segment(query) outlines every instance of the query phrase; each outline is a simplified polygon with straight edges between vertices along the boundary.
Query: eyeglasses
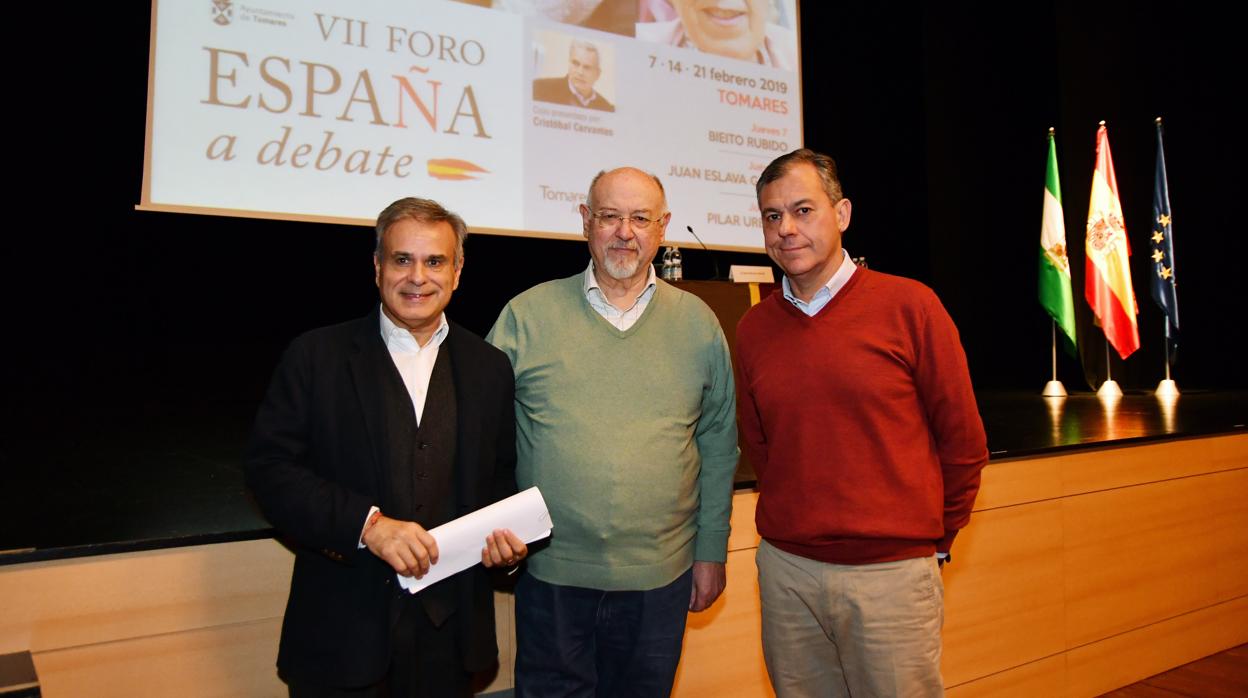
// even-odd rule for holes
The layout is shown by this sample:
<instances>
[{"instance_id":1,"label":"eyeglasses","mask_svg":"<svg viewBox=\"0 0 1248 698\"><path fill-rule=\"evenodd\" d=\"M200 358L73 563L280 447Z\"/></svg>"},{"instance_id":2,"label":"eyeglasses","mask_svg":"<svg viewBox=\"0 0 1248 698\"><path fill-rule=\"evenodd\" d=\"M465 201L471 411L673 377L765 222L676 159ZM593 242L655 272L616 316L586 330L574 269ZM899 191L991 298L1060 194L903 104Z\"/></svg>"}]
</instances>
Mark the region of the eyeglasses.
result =
<instances>
[{"instance_id":1,"label":"eyeglasses","mask_svg":"<svg viewBox=\"0 0 1248 698\"><path fill-rule=\"evenodd\" d=\"M616 212L598 212L591 217L597 222L599 227L605 230L617 230L622 224L624 220L628 220L633 231L644 231L657 221L643 215L635 214L628 216L624 216Z\"/></svg>"}]
</instances>

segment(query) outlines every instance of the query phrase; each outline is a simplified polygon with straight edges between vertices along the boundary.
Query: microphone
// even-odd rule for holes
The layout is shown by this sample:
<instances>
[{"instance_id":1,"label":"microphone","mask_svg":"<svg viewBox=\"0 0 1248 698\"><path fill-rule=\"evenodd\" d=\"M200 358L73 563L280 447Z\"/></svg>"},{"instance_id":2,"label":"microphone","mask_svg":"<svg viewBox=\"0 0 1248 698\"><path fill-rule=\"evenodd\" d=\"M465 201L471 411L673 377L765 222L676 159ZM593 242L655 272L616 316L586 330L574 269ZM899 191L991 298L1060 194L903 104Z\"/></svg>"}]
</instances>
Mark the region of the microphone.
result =
<instances>
[{"instance_id":1,"label":"microphone","mask_svg":"<svg viewBox=\"0 0 1248 698\"><path fill-rule=\"evenodd\" d=\"M691 225L687 225L686 229L702 247L706 251L710 257L713 264L714 274L711 280L721 280L721 277L718 266L718 260L711 251L695 232Z\"/></svg>"}]
</instances>

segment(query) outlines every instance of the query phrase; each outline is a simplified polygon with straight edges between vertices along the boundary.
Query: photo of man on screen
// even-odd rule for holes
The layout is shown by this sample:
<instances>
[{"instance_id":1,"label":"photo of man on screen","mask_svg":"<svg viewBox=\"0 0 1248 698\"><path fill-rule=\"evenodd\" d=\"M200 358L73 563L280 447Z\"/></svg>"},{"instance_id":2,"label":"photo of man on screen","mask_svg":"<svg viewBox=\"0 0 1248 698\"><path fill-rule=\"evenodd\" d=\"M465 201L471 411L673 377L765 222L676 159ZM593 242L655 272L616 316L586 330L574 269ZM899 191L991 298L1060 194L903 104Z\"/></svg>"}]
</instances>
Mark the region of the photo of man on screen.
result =
<instances>
[{"instance_id":1,"label":"photo of man on screen","mask_svg":"<svg viewBox=\"0 0 1248 698\"><path fill-rule=\"evenodd\" d=\"M602 74L601 60L598 47L593 43L582 40L573 40L569 46L566 75L536 79L533 83L533 97L534 101L573 106L609 112L614 112L614 106L596 90L595 86Z\"/></svg>"}]
</instances>

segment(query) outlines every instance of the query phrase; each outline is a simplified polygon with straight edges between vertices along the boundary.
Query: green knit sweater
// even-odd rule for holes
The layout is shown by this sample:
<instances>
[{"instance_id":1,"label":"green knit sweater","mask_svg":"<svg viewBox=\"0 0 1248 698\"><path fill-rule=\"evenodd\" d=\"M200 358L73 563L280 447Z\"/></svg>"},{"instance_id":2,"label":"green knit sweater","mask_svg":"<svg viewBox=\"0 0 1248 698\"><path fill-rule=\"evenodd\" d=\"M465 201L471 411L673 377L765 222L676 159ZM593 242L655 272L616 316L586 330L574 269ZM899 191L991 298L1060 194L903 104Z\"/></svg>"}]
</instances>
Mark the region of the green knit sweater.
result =
<instances>
[{"instance_id":1,"label":"green knit sweater","mask_svg":"<svg viewBox=\"0 0 1248 698\"><path fill-rule=\"evenodd\" d=\"M715 315L700 299L660 281L646 311L628 331L618 330L591 308L583 292L583 274L544 283L517 296L503 310L487 338L510 357L516 375L517 475L519 487L539 486L549 508L554 528L549 547L531 555L528 571L547 583L609 590L648 590L670 583L696 561L725 561L733 477L738 458L733 377L727 344Z\"/></svg>"}]
</instances>

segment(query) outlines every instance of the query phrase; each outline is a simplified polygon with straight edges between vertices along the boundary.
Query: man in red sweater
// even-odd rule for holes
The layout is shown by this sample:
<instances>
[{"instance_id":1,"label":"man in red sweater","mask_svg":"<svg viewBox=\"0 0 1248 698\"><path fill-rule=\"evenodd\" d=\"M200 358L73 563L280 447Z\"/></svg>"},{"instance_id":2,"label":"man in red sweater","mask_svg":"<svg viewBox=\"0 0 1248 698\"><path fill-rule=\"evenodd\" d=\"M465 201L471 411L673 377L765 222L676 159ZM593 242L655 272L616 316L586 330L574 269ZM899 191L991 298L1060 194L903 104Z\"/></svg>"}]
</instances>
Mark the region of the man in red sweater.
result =
<instances>
[{"instance_id":1,"label":"man in red sweater","mask_svg":"<svg viewBox=\"0 0 1248 698\"><path fill-rule=\"evenodd\" d=\"M762 611L764 656L777 696L939 696L943 588L939 572L957 532L967 524L987 456L986 441L957 329L932 290L917 282L856 267L840 244L852 214L831 158L805 149L781 156L765 169L756 185L767 253L784 272L783 287L750 310L737 327L739 423L758 482L757 526L762 539L757 555Z\"/></svg>"}]
</instances>

